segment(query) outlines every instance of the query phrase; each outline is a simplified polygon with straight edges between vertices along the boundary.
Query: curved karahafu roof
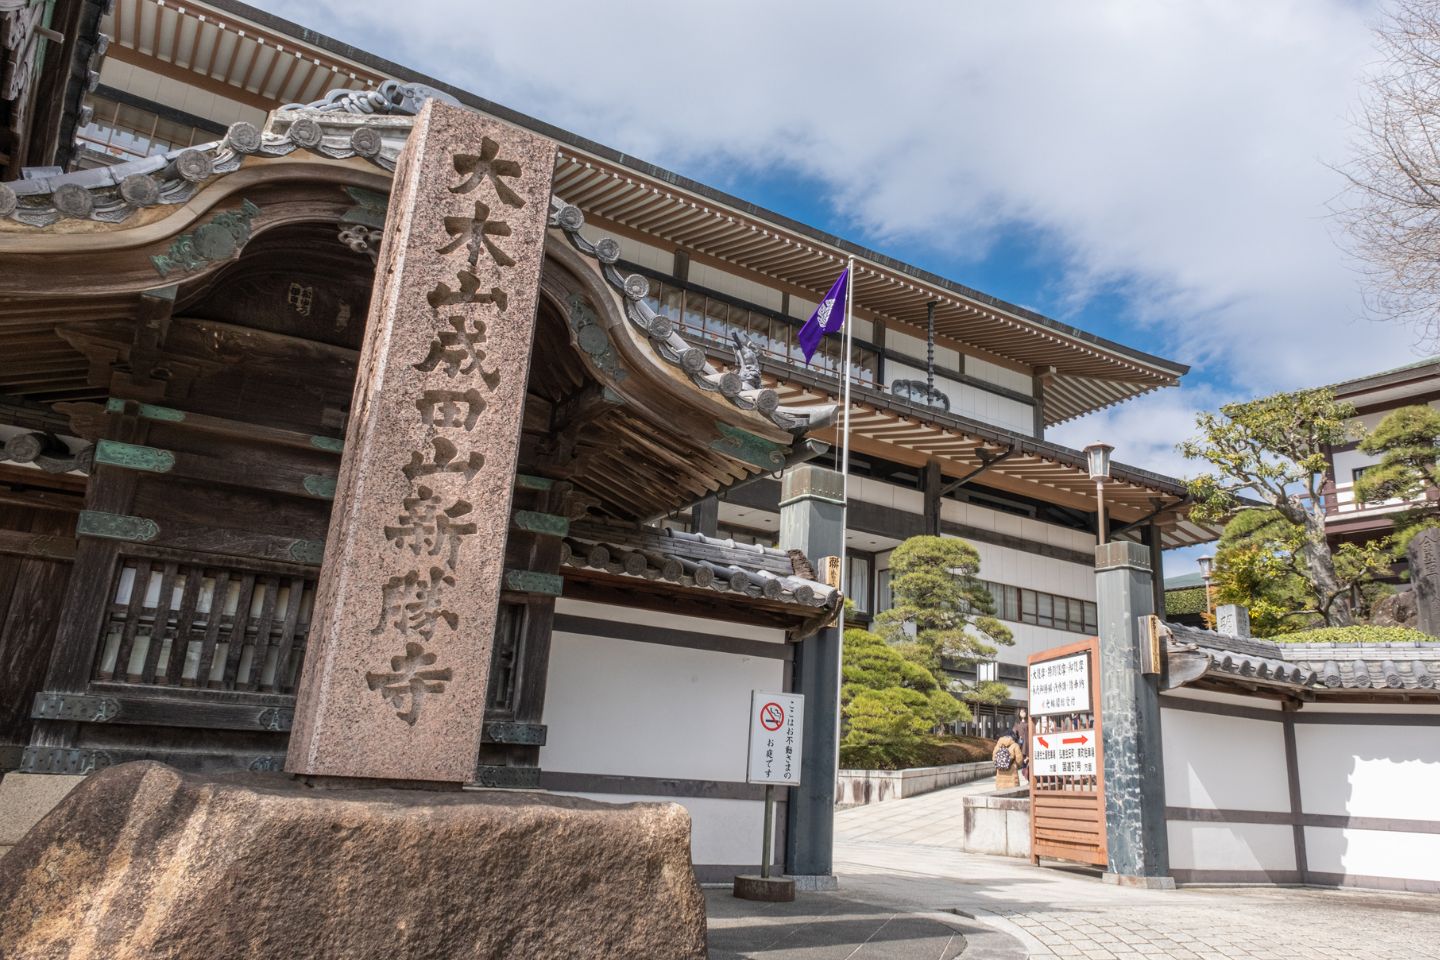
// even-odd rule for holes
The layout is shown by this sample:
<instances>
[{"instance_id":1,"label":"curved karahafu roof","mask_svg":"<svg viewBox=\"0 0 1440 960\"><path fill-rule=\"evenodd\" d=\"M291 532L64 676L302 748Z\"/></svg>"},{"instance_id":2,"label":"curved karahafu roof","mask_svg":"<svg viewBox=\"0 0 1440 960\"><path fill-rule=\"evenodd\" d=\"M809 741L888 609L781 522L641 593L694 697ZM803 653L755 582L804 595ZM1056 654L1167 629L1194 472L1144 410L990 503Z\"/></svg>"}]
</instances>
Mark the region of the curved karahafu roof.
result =
<instances>
[{"instance_id":1,"label":"curved karahafu roof","mask_svg":"<svg viewBox=\"0 0 1440 960\"><path fill-rule=\"evenodd\" d=\"M126 163L45 178L0 184L0 218L34 228L61 227L57 232L70 233L82 221L122 225L148 209L187 203L207 182L238 171L249 158L273 160L302 150L332 160L361 159L391 174L409 129L409 119L435 90L388 81L376 91L336 91L315 105L298 105L277 114L270 130L264 133L248 122L233 123L224 139ZM683 371L696 388L717 393L739 410L755 412L783 430L798 436L829 422L835 406L781 407L775 390L745 385L737 373L716 369L701 350L685 342L665 318L657 317L644 301L649 283L642 275L622 275L615 266L619 258L619 243L607 238L593 244L580 234L586 220L579 208L557 196L552 201L551 226L562 230L576 250L598 261L602 275L625 302L625 315L647 336L660 358ZM239 215L243 237L230 230L211 231L209 242L237 254L249 232L248 219L259 211L242 205ZM178 252L174 267L182 266L185 255L218 260L199 230L191 243L197 249ZM163 278L168 272L168 262L156 264ZM783 458L777 458L774 469L783 467Z\"/></svg>"},{"instance_id":2,"label":"curved karahafu roof","mask_svg":"<svg viewBox=\"0 0 1440 960\"><path fill-rule=\"evenodd\" d=\"M245 272L245 251L273 247L288 227L333 224L334 257L366 253L383 223L389 179L426 91L389 82L376 91L336 93L319 104L278 111L264 132L245 122L233 124L222 140L131 163L0 186L0 390L46 403L103 399L94 364L124 325L136 323L161 287L182 330L209 326L183 317L225 277ZM561 470L584 464L575 481L603 514L634 521L662 515L738 481L781 470L792 460L822 452L825 445L801 438L833 419L834 403L788 405L754 377L714 365L645 304L647 280L618 270L618 243L582 237L584 215L558 196L551 204L551 234L542 286L551 304L546 336L574 344L574 356L550 358L533 380L556 388L542 406L568 421L567 451L546 450ZM586 409L558 404L572 387L597 400ZM227 350L245 352L243 338L216 333ZM43 361L21 346L43 342ZM276 247L262 257L268 264L284 251ZM366 271L362 258L344 269Z\"/></svg>"}]
</instances>

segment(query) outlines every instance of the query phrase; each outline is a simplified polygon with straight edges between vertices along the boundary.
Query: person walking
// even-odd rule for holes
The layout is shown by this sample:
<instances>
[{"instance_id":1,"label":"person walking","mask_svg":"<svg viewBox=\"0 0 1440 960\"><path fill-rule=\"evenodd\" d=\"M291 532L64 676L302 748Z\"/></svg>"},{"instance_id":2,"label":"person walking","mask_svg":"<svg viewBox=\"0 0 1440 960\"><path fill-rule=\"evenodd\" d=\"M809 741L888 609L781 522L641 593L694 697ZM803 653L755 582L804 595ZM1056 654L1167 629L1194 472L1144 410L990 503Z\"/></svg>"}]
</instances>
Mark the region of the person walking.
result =
<instances>
[{"instance_id":1,"label":"person walking","mask_svg":"<svg viewBox=\"0 0 1440 960\"><path fill-rule=\"evenodd\" d=\"M996 769L996 790L1013 789L1020 787L1020 771L1025 761L1024 750L1021 742L1007 732L997 740L991 756Z\"/></svg>"}]
</instances>

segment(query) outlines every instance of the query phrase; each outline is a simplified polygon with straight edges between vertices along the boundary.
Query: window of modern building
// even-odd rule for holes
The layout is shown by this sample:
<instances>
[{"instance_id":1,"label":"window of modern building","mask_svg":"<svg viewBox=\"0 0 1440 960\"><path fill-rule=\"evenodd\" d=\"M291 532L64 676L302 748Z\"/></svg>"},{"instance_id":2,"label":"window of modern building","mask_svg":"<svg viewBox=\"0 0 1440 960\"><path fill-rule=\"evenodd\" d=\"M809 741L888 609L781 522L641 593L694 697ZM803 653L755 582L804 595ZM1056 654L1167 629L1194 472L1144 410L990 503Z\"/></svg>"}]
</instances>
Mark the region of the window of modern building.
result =
<instances>
[{"instance_id":1,"label":"window of modern building","mask_svg":"<svg viewBox=\"0 0 1440 960\"><path fill-rule=\"evenodd\" d=\"M91 119L77 131L77 138L89 150L117 158L122 161L139 159L214 139L214 134L161 116L131 104L120 103L92 93L87 102L94 110Z\"/></svg>"},{"instance_id":2,"label":"window of modern building","mask_svg":"<svg viewBox=\"0 0 1440 960\"><path fill-rule=\"evenodd\" d=\"M870 560L865 557L848 556L847 559L849 571L848 582L849 586L848 597L854 601L858 610L868 612L872 610L870 603Z\"/></svg>"},{"instance_id":3,"label":"window of modern building","mask_svg":"<svg viewBox=\"0 0 1440 960\"><path fill-rule=\"evenodd\" d=\"M1097 609L1093 602L1076 599L990 582L984 582L995 602L995 616L1000 619L1080 633L1093 634L1097 631Z\"/></svg>"},{"instance_id":4,"label":"window of modern building","mask_svg":"<svg viewBox=\"0 0 1440 960\"><path fill-rule=\"evenodd\" d=\"M976 663L976 674L977 682L989 682L998 681L999 677L998 670L998 662L993 660L987 661L980 661Z\"/></svg>"},{"instance_id":5,"label":"window of modern building","mask_svg":"<svg viewBox=\"0 0 1440 960\"><path fill-rule=\"evenodd\" d=\"M877 611L883 611L889 609L893 604L891 588L891 570L887 568L876 572L876 599L875 606Z\"/></svg>"}]
</instances>

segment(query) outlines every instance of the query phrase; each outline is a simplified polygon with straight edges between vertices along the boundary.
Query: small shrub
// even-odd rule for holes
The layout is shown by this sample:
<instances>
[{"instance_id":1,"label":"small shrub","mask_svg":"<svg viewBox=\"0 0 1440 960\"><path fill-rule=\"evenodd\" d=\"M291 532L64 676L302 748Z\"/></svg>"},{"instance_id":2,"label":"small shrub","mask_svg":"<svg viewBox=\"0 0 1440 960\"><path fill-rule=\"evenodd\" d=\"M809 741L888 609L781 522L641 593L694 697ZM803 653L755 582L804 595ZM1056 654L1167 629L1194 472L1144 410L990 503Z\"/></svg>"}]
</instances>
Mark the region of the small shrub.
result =
<instances>
[{"instance_id":1,"label":"small shrub","mask_svg":"<svg viewBox=\"0 0 1440 960\"><path fill-rule=\"evenodd\" d=\"M1327 627L1307 630L1271 637L1272 641L1283 643L1328 643L1335 644L1438 642L1440 638L1407 627L1385 627L1365 625L1356 625L1347 627Z\"/></svg>"}]
</instances>

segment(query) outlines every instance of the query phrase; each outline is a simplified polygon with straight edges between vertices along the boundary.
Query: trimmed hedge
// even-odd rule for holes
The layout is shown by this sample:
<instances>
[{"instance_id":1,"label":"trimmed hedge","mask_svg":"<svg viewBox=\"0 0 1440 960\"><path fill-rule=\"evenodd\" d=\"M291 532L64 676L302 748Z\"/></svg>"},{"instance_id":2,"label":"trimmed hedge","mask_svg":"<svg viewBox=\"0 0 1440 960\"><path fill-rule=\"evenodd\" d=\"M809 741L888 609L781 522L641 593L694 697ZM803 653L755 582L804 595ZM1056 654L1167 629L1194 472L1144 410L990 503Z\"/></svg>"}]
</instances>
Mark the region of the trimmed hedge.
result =
<instances>
[{"instance_id":1,"label":"trimmed hedge","mask_svg":"<svg viewBox=\"0 0 1440 960\"><path fill-rule=\"evenodd\" d=\"M1207 612L1205 588L1202 586L1165 591L1165 611L1167 615L1179 615L1202 614Z\"/></svg>"},{"instance_id":2,"label":"trimmed hedge","mask_svg":"<svg viewBox=\"0 0 1440 960\"><path fill-rule=\"evenodd\" d=\"M1440 642L1440 637L1433 636L1411 628L1356 625L1348 627L1325 627L1269 637L1272 641L1280 643L1325 643L1338 644Z\"/></svg>"}]
</instances>

